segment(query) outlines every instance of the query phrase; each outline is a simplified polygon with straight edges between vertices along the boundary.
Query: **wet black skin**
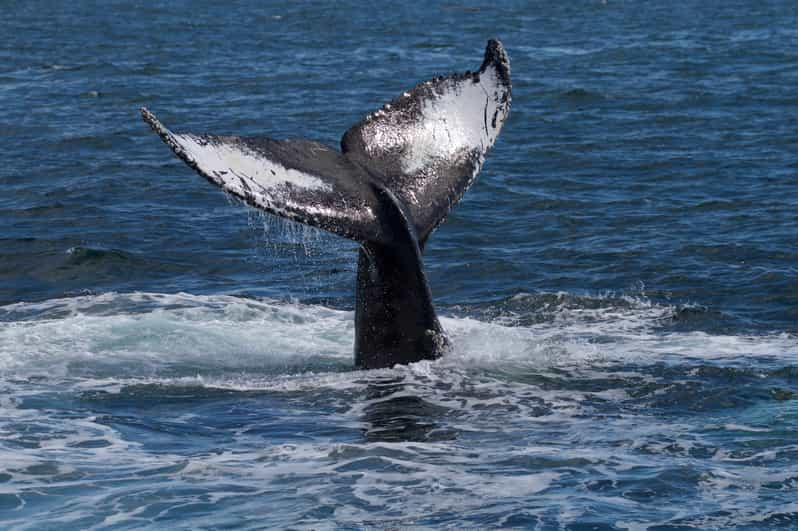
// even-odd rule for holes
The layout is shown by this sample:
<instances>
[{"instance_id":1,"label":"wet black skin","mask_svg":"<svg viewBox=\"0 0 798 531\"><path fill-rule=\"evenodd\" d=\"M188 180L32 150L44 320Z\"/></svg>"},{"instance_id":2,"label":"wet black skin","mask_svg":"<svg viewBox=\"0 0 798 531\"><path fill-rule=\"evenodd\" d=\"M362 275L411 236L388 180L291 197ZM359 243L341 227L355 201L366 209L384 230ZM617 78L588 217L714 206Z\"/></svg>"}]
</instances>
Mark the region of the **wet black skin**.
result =
<instances>
[{"instance_id":1,"label":"wet black skin","mask_svg":"<svg viewBox=\"0 0 798 531\"><path fill-rule=\"evenodd\" d=\"M405 207L388 189L375 185L380 204L379 218L390 227L394 237L390 244L366 242L362 244L359 252L356 293L355 338L355 367L366 369L390 367L396 364L405 364L439 357L448 345L448 341L436 315L423 266L421 251L413 224Z\"/></svg>"}]
</instances>

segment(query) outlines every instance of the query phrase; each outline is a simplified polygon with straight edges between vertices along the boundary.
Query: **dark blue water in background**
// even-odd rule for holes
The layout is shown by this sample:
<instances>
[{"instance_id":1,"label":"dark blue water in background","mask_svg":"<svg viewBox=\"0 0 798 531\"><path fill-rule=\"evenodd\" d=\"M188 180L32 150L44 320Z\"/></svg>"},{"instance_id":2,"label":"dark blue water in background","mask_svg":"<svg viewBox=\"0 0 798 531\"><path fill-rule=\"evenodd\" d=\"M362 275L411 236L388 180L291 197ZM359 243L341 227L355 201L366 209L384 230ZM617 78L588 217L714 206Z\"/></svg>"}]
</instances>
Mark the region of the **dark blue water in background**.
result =
<instances>
[{"instance_id":1,"label":"dark blue water in background","mask_svg":"<svg viewBox=\"0 0 798 531\"><path fill-rule=\"evenodd\" d=\"M581 529L798 528L798 93L798 6L790 2L666 3L656 5L612 1L568 3L439 4L123 2L76 6L58 2L7 3L0 18L0 472L0 528L226 527L501 526ZM487 38L501 37L512 63L514 107L478 181L426 246L425 261L433 295L456 348L440 361L381 371L352 371L355 244L264 216L227 199L178 160L137 116L146 104L174 130L309 138L335 145L349 125L416 83L435 75L478 68Z\"/></svg>"}]
</instances>

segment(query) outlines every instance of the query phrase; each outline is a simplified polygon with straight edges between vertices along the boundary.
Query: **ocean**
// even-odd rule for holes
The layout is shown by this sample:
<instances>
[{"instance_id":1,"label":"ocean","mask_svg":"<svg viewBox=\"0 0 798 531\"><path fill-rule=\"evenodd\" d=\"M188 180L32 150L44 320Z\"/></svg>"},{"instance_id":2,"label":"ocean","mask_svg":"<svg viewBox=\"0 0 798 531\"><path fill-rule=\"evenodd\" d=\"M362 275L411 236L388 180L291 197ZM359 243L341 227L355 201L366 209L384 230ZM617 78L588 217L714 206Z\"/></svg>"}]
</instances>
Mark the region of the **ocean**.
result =
<instances>
[{"instance_id":1,"label":"ocean","mask_svg":"<svg viewBox=\"0 0 798 531\"><path fill-rule=\"evenodd\" d=\"M73 2L5 2L0 20L0 449L0 529L254 529L473 528L674 530L679 529L798 529L798 3L783 1L681 2L645 3L626 1L443 3L123 1ZM479 68L486 41L500 37L511 59L514 99L508 120L473 187L428 241L424 258L433 298L454 348L439 360L364 372L353 368L355 243L263 214L227 197L178 160L140 119L138 108L147 105L174 131L309 138L335 147L350 125L426 78Z\"/></svg>"}]
</instances>

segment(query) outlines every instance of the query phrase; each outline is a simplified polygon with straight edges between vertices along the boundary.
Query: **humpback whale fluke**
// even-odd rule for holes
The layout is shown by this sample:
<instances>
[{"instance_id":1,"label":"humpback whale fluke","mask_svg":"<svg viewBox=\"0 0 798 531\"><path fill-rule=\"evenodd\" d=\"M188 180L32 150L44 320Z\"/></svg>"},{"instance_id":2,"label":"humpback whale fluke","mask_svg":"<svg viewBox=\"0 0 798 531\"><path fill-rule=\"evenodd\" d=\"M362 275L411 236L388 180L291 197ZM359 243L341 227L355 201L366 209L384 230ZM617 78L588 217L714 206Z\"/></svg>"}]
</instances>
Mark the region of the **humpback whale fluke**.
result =
<instances>
[{"instance_id":1,"label":"humpback whale fluke","mask_svg":"<svg viewBox=\"0 0 798 531\"><path fill-rule=\"evenodd\" d=\"M290 140L171 132L147 109L141 108L143 118L182 160L211 182L256 208L357 241L360 245L356 292L355 365L361 368L378 368L440 357L448 342L436 315L423 267L422 251L430 234L442 221L472 183L509 112L511 93L509 60L499 40L489 40L479 71L434 78L399 96L349 129L341 139L341 152L310 140Z\"/></svg>"}]
</instances>

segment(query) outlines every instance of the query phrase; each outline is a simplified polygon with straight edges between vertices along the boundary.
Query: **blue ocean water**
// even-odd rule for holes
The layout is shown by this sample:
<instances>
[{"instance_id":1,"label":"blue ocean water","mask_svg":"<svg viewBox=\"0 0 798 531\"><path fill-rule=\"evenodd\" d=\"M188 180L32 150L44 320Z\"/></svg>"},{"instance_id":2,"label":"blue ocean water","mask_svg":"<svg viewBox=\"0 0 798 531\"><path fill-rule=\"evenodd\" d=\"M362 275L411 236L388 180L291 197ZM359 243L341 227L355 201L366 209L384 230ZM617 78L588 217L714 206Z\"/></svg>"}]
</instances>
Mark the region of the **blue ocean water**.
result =
<instances>
[{"instance_id":1,"label":"blue ocean water","mask_svg":"<svg viewBox=\"0 0 798 531\"><path fill-rule=\"evenodd\" d=\"M505 527L548 529L798 529L798 92L798 6L791 1L667 2L656 5L621 1L414 5L306 2L54 2L6 3L0 22L0 386L0 527L9 529L224 528ZM433 296L455 348L441 360L376 371L352 370L355 244L277 220L225 198L176 158L138 117L145 104L175 130L309 138L335 145L348 126L418 82L439 74L476 69L488 37L501 37L513 65L513 105L509 119L477 182L428 243L424 256Z\"/></svg>"}]
</instances>

